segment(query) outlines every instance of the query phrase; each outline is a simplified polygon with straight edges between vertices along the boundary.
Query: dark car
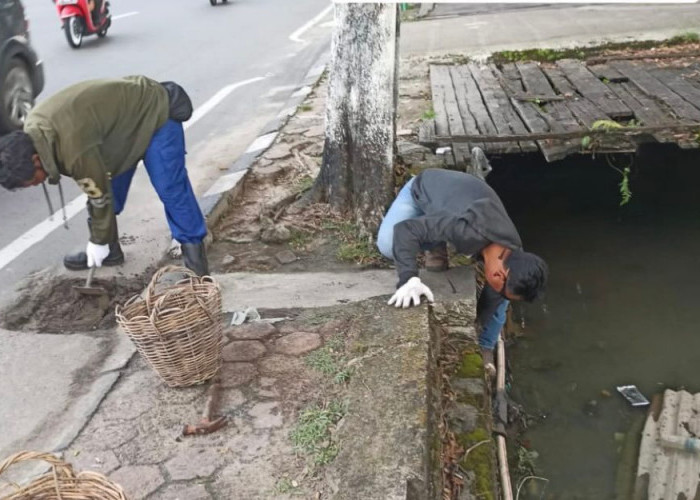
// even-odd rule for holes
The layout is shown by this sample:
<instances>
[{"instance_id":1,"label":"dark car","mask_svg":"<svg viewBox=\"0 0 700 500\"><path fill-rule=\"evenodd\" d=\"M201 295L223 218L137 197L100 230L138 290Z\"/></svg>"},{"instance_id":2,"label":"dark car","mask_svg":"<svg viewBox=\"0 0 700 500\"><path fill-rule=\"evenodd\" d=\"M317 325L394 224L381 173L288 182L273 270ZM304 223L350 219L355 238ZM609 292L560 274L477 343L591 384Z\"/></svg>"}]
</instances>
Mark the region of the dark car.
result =
<instances>
[{"instance_id":1,"label":"dark car","mask_svg":"<svg viewBox=\"0 0 700 500\"><path fill-rule=\"evenodd\" d=\"M25 16L25 10L20 0L0 0L0 133L5 133L22 127L25 118L33 106L35 99L44 88L44 75L42 62L30 44L29 23Z\"/></svg>"}]
</instances>

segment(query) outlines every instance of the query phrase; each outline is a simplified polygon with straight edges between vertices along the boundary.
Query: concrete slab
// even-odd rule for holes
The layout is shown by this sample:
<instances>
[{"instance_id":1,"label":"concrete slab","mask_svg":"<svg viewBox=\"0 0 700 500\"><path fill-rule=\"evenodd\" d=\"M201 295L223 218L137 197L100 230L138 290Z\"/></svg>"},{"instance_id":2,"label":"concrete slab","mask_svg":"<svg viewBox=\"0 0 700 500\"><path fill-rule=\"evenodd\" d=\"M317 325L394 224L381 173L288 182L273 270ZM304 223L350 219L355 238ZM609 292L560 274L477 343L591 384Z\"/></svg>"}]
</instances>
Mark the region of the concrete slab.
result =
<instances>
[{"instance_id":1,"label":"concrete slab","mask_svg":"<svg viewBox=\"0 0 700 500\"><path fill-rule=\"evenodd\" d=\"M339 273L324 272L314 273L281 274L237 273L218 274L214 276L221 286L224 312L243 310L247 307L266 308L308 308L329 306L358 301L383 295L394 294L397 277L395 270L372 270L359 272ZM421 278L433 291L436 300L455 300L458 295L473 295L475 291L473 272L470 267L460 267L441 273L421 272Z\"/></svg>"},{"instance_id":2,"label":"concrete slab","mask_svg":"<svg viewBox=\"0 0 700 500\"><path fill-rule=\"evenodd\" d=\"M0 457L4 458L20 450L57 451L65 448L84 426L119 376L118 369L124 366L134 352L127 338L108 332L96 332L92 335L58 335L36 334L0 330L3 348L0 352L0 394L0 420L3 430L0 434Z\"/></svg>"},{"instance_id":3,"label":"concrete slab","mask_svg":"<svg viewBox=\"0 0 700 500\"><path fill-rule=\"evenodd\" d=\"M495 51L547 47L552 48L567 47L607 41L628 41L634 39L663 39L689 31L697 31L700 26L700 10L696 4L674 5L573 5L564 7L520 9L444 19L428 20L403 24L401 28L401 56L447 53L460 53L475 57L486 56Z\"/></svg>"}]
</instances>

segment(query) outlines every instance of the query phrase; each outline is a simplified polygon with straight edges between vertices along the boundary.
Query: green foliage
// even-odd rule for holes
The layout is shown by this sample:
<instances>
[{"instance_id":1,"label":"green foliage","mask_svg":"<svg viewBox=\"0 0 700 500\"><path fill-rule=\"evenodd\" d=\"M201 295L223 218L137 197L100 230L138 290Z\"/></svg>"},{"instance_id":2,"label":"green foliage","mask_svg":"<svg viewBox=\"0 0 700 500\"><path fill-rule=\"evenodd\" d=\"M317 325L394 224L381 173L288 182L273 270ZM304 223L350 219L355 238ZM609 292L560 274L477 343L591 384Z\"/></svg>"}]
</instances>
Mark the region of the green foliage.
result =
<instances>
[{"instance_id":1,"label":"green foliage","mask_svg":"<svg viewBox=\"0 0 700 500\"><path fill-rule=\"evenodd\" d=\"M619 184L619 188L621 197L620 206L627 204L630 200L632 196L629 186L629 180L630 168L626 167L622 172L622 178Z\"/></svg>"},{"instance_id":2,"label":"green foliage","mask_svg":"<svg viewBox=\"0 0 700 500\"><path fill-rule=\"evenodd\" d=\"M337 445L332 441L331 430L340 419L346 414L347 410L345 403L340 401L331 401L322 406L316 405L309 406L301 412L297 424L290 433L290 439L297 450L309 456L315 465L325 465L334 459L339 450Z\"/></svg>"},{"instance_id":3,"label":"green foliage","mask_svg":"<svg viewBox=\"0 0 700 500\"><path fill-rule=\"evenodd\" d=\"M422 118L425 120L427 120L435 118L436 115L434 110L432 108L427 110L422 114Z\"/></svg>"},{"instance_id":4,"label":"green foliage","mask_svg":"<svg viewBox=\"0 0 700 500\"><path fill-rule=\"evenodd\" d=\"M312 110L313 109L311 105L305 104L301 104L303 105L299 105L297 109L298 109L299 112L307 112Z\"/></svg>"},{"instance_id":5,"label":"green foliage","mask_svg":"<svg viewBox=\"0 0 700 500\"><path fill-rule=\"evenodd\" d=\"M700 35L696 32L692 32L688 31L690 32L685 32L678 35L674 36L667 41L667 44L672 45L684 44L689 43L695 43L700 42Z\"/></svg>"},{"instance_id":6,"label":"green foliage","mask_svg":"<svg viewBox=\"0 0 700 500\"><path fill-rule=\"evenodd\" d=\"M458 373L460 377L467 378L475 378L483 376L483 361L481 355L477 353L468 353L463 356Z\"/></svg>"},{"instance_id":7,"label":"green foliage","mask_svg":"<svg viewBox=\"0 0 700 500\"><path fill-rule=\"evenodd\" d=\"M280 494L290 494L294 495L300 493L298 486L299 485L295 485L295 481L285 477L280 479L277 483L275 487L275 493Z\"/></svg>"},{"instance_id":8,"label":"green foliage","mask_svg":"<svg viewBox=\"0 0 700 500\"><path fill-rule=\"evenodd\" d=\"M295 228L290 229L291 236L289 241L289 245L296 250L302 250L309 243L311 239L311 235L309 232Z\"/></svg>"},{"instance_id":9,"label":"green foliage","mask_svg":"<svg viewBox=\"0 0 700 500\"><path fill-rule=\"evenodd\" d=\"M597 120L591 125L591 130L607 130L618 129L625 128L621 124L615 121L611 120Z\"/></svg>"},{"instance_id":10,"label":"green foliage","mask_svg":"<svg viewBox=\"0 0 700 500\"><path fill-rule=\"evenodd\" d=\"M581 140L581 144L583 149L587 149L590 147L591 143L591 137L589 136L584 136Z\"/></svg>"},{"instance_id":11,"label":"green foliage","mask_svg":"<svg viewBox=\"0 0 700 500\"><path fill-rule=\"evenodd\" d=\"M323 374L331 376L334 383L339 384L344 384L349 380L352 374L352 370L345 367L346 363L346 359L344 355L344 338L340 335L335 335L326 342L324 346L308 354L304 360L306 365Z\"/></svg>"},{"instance_id":12,"label":"green foliage","mask_svg":"<svg viewBox=\"0 0 700 500\"><path fill-rule=\"evenodd\" d=\"M323 230L333 232L340 242L336 255L339 260L345 262L351 262L363 265L380 262L382 258L371 239L372 238L360 236L357 226L349 222L327 222L323 224Z\"/></svg>"},{"instance_id":13,"label":"green foliage","mask_svg":"<svg viewBox=\"0 0 700 500\"><path fill-rule=\"evenodd\" d=\"M474 481L471 486L471 492L476 498L485 499L493 499L495 487L493 483L494 474L493 469L493 446L492 439L489 432L483 428L477 428L472 433L462 434L457 436L457 440L462 447L466 450L472 449L461 459L460 464L463 469L474 472ZM479 445L483 441L490 441Z\"/></svg>"}]
</instances>

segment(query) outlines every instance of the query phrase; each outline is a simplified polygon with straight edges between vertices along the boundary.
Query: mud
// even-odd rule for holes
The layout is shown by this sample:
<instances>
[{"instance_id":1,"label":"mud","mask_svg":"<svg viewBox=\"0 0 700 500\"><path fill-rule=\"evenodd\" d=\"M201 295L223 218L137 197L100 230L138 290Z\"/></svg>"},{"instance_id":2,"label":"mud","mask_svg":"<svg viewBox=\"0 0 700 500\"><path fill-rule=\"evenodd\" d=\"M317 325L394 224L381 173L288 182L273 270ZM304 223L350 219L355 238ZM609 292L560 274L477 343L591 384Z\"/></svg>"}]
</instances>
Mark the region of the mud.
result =
<instances>
[{"instance_id":1,"label":"mud","mask_svg":"<svg viewBox=\"0 0 700 500\"><path fill-rule=\"evenodd\" d=\"M55 278L51 279L37 279L25 287L18 299L0 313L0 327L9 330L34 331L55 334L69 334L113 327L116 325L115 312L116 305L123 304L132 297L141 293L147 284L152 272L149 270L142 275L130 278L94 279L93 286L104 288L108 292L106 297L84 295L75 290L76 286L81 287L85 284L84 279Z\"/></svg>"}]
</instances>

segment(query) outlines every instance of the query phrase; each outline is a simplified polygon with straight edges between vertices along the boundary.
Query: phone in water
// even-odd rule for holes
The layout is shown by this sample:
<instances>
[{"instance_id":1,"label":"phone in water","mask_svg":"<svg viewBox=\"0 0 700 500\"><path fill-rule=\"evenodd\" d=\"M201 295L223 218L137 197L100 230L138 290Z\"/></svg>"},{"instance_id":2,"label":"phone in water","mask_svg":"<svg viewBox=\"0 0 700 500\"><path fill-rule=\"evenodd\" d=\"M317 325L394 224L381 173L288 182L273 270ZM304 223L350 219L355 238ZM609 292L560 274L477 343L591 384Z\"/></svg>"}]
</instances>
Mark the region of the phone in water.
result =
<instances>
[{"instance_id":1,"label":"phone in water","mask_svg":"<svg viewBox=\"0 0 700 500\"><path fill-rule=\"evenodd\" d=\"M640 406L645 406L650 404L649 400L641 393L635 385L626 385L622 386L618 386L617 389L622 395L631 405L635 407Z\"/></svg>"}]
</instances>

